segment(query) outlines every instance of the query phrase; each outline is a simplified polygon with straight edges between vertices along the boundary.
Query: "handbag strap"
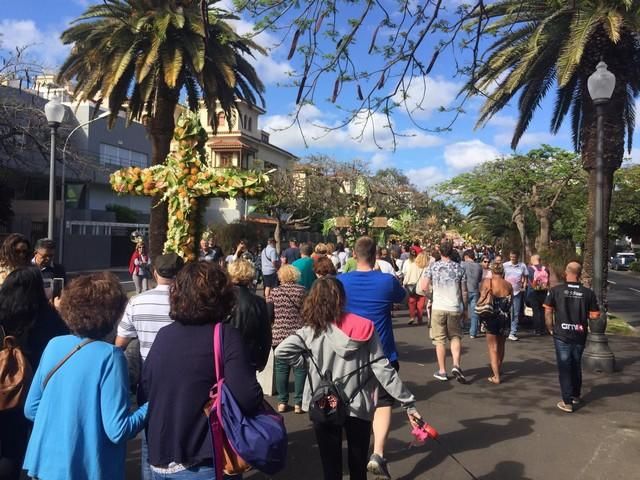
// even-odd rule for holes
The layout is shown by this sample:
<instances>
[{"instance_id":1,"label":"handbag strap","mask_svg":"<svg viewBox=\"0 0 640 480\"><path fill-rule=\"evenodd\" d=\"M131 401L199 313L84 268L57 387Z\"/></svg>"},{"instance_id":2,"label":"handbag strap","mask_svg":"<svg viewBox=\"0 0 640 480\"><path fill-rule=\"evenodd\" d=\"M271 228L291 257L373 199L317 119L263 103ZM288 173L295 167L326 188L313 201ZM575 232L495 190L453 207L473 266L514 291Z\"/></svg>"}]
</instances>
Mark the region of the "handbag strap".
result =
<instances>
[{"instance_id":1,"label":"handbag strap","mask_svg":"<svg viewBox=\"0 0 640 480\"><path fill-rule=\"evenodd\" d=\"M213 335L214 372L216 379L216 383L212 390L216 389L216 396L214 405L210 414L215 417L210 420L214 454L214 465L216 472L216 478L223 478L223 469L224 461L223 446L225 439L222 424L221 404L222 388L224 381L224 371L222 359L222 327L221 323L217 323L214 328Z\"/></svg>"},{"instance_id":2,"label":"handbag strap","mask_svg":"<svg viewBox=\"0 0 640 480\"><path fill-rule=\"evenodd\" d=\"M74 347L66 356L62 358L46 376L43 382L42 390L45 389L47 384L55 372L59 370L63 365L65 363L76 353L85 346L95 341L96 340L87 338L83 341Z\"/></svg>"}]
</instances>

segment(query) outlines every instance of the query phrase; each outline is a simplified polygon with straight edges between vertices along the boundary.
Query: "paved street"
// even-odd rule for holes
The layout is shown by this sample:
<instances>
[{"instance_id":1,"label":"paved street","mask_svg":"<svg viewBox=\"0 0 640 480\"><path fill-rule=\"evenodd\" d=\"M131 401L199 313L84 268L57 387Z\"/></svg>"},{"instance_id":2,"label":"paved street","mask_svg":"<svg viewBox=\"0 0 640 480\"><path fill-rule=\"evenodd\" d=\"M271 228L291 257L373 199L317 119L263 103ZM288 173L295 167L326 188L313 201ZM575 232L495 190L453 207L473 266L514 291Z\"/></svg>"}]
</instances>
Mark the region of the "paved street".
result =
<instances>
[{"instance_id":1,"label":"paved street","mask_svg":"<svg viewBox=\"0 0 640 480\"><path fill-rule=\"evenodd\" d=\"M640 327L640 274L634 272L624 271L615 271L609 270L609 308L612 313L619 316L631 325L635 327Z\"/></svg>"},{"instance_id":2,"label":"paved street","mask_svg":"<svg viewBox=\"0 0 640 480\"><path fill-rule=\"evenodd\" d=\"M463 367L470 380L469 386L450 381L445 383L432 379L436 354L428 341L426 328L407 326L404 314L395 320L397 341L401 356L401 375L419 400L417 407L428 421L440 432L442 442L477 478L485 480L537 479L590 480L637 478L640 446L640 338L612 337L610 341L622 371L609 376L586 374L584 392L585 406L572 415L561 412L554 406L560 397L553 348L549 337L532 337L524 333L520 342L507 344L504 383L497 386L489 384L485 338L464 341ZM397 408L387 454L394 479L461 480L470 478L446 453L441 446L430 440L425 446L409 448L410 432L401 410ZM285 471L273 478L279 480L321 480L319 457L307 416L287 413L285 417L290 437L289 465ZM137 479L139 442L132 442L127 479ZM262 480L270 478L257 472L245 475L245 479Z\"/></svg>"}]
</instances>

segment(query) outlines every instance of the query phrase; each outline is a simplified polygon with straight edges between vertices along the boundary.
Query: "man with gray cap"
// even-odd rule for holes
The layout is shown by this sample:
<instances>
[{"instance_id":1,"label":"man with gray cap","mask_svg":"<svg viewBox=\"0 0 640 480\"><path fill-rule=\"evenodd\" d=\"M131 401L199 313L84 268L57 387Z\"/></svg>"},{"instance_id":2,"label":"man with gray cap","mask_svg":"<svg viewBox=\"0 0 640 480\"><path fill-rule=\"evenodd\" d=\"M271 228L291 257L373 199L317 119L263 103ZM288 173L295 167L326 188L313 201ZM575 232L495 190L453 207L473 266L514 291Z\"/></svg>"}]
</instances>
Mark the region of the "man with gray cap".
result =
<instances>
[{"instance_id":1,"label":"man with gray cap","mask_svg":"<svg viewBox=\"0 0 640 480\"><path fill-rule=\"evenodd\" d=\"M141 293L130 299L117 330L117 336L115 342L115 346L125 349L132 339L138 338L140 345L140 356L144 362L159 330L173 321L169 316L170 307L169 296L169 290L174 281L176 275L184 264L183 258L174 253L157 256L153 263L153 275L157 284L156 288ZM152 475L148 460L148 450L146 438L143 434L141 449L142 480L150 480Z\"/></svg>"}]
</instances>

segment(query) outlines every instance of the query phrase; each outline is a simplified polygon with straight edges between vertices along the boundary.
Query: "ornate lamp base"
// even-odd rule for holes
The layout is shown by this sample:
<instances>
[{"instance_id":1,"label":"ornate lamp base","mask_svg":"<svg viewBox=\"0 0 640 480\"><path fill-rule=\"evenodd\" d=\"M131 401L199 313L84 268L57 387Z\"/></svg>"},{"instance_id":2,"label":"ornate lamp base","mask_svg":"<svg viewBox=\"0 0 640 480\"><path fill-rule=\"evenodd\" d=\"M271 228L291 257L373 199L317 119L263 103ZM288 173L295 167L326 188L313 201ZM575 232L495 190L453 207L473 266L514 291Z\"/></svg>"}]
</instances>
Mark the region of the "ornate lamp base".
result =
<instances>
[{"instance_id":1,"label":"ornate lamp base","mask_svg":"<svg viewBox=\"0 0 640 480\"><path fill-rule=\"evenodd\" d=\"M615 357L608 344L608 340L606 334L602 333L589 333L587 337L587 341L582 360L583 366L590 371L600 373L613 373L615 369Z\"/></svg>"}]
</instances>

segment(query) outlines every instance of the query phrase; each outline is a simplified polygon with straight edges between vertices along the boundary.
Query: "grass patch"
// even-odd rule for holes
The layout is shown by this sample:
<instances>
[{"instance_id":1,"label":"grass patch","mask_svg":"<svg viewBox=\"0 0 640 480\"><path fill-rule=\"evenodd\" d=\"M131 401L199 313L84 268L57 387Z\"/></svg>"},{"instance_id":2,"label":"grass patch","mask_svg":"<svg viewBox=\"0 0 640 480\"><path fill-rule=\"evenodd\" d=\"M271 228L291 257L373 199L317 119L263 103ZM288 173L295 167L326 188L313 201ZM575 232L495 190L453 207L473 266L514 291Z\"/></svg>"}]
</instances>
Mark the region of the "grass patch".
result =
<instances>
[{"instance_id":1,"label":"grass patch","mask_svg":"<svg viewBox=\"0 0 640 480\"><path fill-rule=\"evenodd\" d=\"M607 325L606 333L611 335L632 336L640 336L640 333L621 318L610 314Z\"/></svg>"}]
</instances>

